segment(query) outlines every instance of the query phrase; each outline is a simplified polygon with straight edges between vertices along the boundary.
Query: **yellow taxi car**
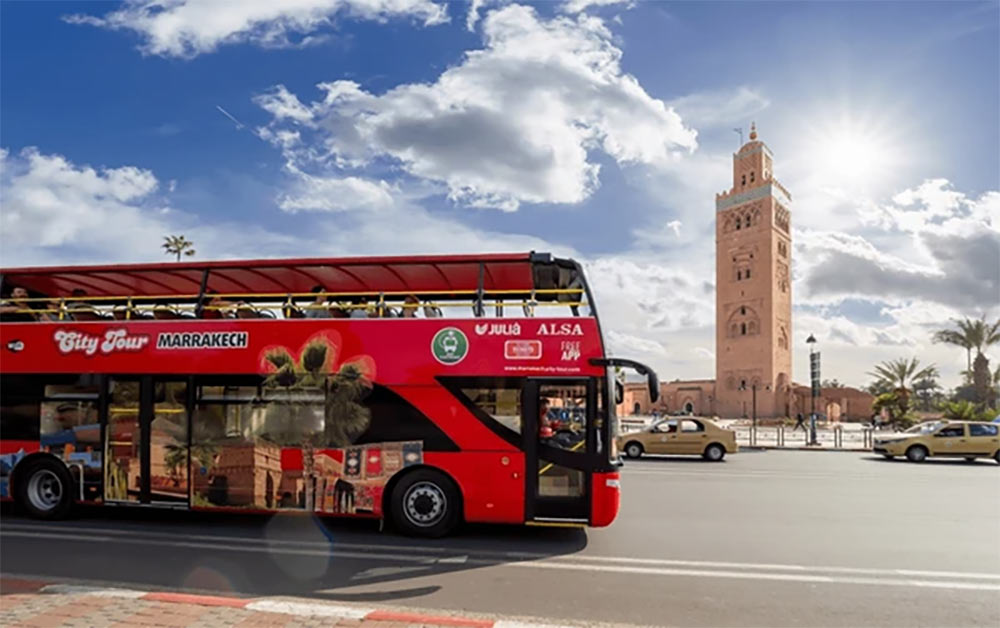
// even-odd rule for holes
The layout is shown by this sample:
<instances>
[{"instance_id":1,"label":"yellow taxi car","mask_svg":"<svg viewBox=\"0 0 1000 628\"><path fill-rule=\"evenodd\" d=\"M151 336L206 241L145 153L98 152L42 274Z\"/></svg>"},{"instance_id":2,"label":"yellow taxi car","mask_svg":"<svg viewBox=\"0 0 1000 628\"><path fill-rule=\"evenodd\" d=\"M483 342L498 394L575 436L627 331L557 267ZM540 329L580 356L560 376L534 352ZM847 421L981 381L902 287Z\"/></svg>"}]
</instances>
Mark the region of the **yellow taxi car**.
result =
<instances>
[{"instance_id":1,"label":"yellow taxi car","mask_svg":"<svg viewBox=\"0 0 1000 628\"><path fill-rule=\"evenodd\" d=\"M736 453L738 449L735 431L722 428L710 420L699 418L678 417L658 421L648 428L637 432L624 434L618 437L617 446L628 458L638 458L645 454L700 455L707 460L716 462L722 460L727 453Z\"/></svg>"},{"instance_id":2,"label":"yellow taxi car","mask_svg":"<svg viewBox=\"0 0 1000 628\"><path fill-rule=\"evenodd\" d=\"M922 423L897 434L875 436L873 443L873 452L890 459L896 456L905 456L910 462L921 462L929 456L944 457L963 457L970 462L979 457L990 457L1000 463L1000 425L994 423L962 421L946 421L942 420Z\"/></svg>"}]
</instances>

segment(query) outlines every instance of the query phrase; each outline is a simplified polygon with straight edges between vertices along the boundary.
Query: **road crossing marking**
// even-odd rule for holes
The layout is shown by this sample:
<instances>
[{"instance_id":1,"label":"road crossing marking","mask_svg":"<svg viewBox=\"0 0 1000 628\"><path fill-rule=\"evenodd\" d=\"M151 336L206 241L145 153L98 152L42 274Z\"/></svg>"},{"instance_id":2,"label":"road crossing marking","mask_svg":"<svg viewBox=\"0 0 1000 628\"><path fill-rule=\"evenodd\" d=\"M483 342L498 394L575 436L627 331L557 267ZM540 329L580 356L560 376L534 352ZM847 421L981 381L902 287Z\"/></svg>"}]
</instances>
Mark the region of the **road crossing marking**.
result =
<instances>
[{"instance_id":1,"label":"road crossing marking","mask_svg":"<svg viewBox=\"0 0 1000 628\"><path fill-rule=\"evenodd\" d=\"M179 538L172 535L100 528L88 529L107 533L115 532L115 536L74 534L62 531L68 529L78 533L85 528L64 526L52 531L14 524L5 526L0 535L12 537L85 541L99 543L150 545L235 552L320 556L369 561L400 562L433 566L452 567L456 565L514 568L532 568L646 575L741 579L876 586L900 586L991 591L1000 591L1000 573L989 573L785 564L577 555L555 556L533 552L506 552L460 548L398 546L389 544L361 544L282 540L214 535L189 535Z\"/></svg>"}]
</instances>

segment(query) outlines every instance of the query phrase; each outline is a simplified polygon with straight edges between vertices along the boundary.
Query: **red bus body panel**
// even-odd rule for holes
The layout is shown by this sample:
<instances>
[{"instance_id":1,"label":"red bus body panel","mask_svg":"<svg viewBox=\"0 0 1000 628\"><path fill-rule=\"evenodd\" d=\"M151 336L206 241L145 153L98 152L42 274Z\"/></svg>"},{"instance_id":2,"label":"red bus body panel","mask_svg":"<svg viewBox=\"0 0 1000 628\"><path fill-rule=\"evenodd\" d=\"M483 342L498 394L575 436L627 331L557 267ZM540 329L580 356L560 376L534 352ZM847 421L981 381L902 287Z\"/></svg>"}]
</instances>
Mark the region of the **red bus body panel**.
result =
<instances>
[{"instance_id":1,"label":"red bus body panel","mask_svg":"<svg viewBox=\"0 0 1000 628\"><path fill-rule=\"evenodd\" d=\"M72 373L185 375L208 374L268 374L267 352L281 347L297 357L311 340L322 339L333 349L328 367L332 372L347 362L358 363L373 381L392 390L426 415L460 448L460 452L424 452L423 464L442 469L454 478L462 492L465 518L469 521L519 523L525 520L525 454L489 429L435 379L439 376L540 377L604 377L604 368L591 365L589 359L604 355L595 319L583 318L434 319L206 320L3 323L0 327L0 345L4 373ZM593 483L593 525L608 525L618 511L619 490L608 488L605 478L617 478L617 474L596 474ZM436 334L448 327L465 336L468 349L462 359L446 364L435 357L431 346ZM302 470L302 451L295 448L281 449L282 470ZM0 453L39 451L38 441L0 441ZM210 335L226 346L200 347ZM320 450L334 459L342 460L343 450ZM381 515L381 503L377 503L375 515Z\"/></svg>"}]
</instances>

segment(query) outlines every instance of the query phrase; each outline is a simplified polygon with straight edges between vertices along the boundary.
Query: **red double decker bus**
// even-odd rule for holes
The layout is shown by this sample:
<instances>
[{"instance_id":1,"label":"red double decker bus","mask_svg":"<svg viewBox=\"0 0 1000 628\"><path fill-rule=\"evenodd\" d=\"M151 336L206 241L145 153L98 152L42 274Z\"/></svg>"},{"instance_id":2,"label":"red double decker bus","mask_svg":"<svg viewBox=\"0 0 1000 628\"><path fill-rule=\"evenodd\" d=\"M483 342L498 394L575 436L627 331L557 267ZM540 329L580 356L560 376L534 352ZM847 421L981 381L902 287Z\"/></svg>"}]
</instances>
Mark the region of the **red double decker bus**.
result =
<instances>
[{"instance_id":1,"label":"red double decker bus","mask_svg":"<svg viewBox=\"0 0 1000 628\"><path fill-rule=\"evenodd\" d=\"M407 534L444 535L460 521L605 526L615 518L620 500L615 414L616 382L610 367L632 367L648 377L652 396L658 390L652 370L632 361L606 357L595 303L579 263L534 252L519 254L237 261L3 269L0 346L0 497L17 500L32 516L63 517L75 503L250 511L304 510L321 514L386 518Z\"/></svg>"}]
</instances>

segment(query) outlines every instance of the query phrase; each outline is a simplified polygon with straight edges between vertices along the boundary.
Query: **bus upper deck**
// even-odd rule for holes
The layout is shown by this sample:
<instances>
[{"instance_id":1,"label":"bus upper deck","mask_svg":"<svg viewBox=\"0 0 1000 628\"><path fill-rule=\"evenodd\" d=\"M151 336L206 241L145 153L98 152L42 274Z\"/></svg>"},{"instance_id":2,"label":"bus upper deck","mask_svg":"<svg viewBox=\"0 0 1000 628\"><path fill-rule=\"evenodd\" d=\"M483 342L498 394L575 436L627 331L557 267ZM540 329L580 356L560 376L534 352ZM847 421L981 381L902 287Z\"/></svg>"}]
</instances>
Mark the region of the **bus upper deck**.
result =
<instances>
[{"instance_id":1,"label":"bus upper deck","mask_svg":"<svg viewBox=\"0 0 1000 628\"><path fill-rule=\"evenodd\" d=\"M2 270L4 303L0 321L31 321L162 320L238 318L249 319L343 318L565 316L596 315L582 269L576 262L534 252L519 254L195 262L93 266L15 268Z\"/></svg>"}]
</instances>

